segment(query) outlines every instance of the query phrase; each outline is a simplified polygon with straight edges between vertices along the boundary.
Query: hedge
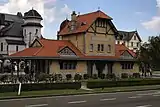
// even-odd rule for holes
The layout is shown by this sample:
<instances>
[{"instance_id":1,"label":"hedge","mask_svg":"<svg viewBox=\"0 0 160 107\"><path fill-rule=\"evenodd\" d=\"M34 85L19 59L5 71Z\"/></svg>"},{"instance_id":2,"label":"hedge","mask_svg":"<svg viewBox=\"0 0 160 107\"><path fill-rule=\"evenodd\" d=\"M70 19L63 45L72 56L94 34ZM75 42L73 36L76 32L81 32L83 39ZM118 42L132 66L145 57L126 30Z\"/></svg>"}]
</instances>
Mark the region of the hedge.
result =
<instances>
[{"instance_id":1,"label":"hedge","mask_svg":"<svg viewBox=\"0 0 160 107\"><path fill-rule=\"evenodd\" d=\"M109 81L105 80L101 81L88 81L87 86L89 88L98 88L113 87L118 87L131 86L135 86L150 85L160 85L160 79L138 79L136 80L127 80L113 81Z\"/></svg>"},{"instance_id":2,"label":"hedge","mask_svg":"<svg viewBox=\"0 0 160 107\"><path fill-rule=\"evenodd\" d=\"M22 84L21 92L22 91L34 91L47 90L62 89L80 89L81 85L81 83L79 82L67 82L65 83L42 83L26 84ZM19 84L3 84L5 85L0 85L0 93L7 92L17 92L19 87Z\"/></svg>"}]
</instances>

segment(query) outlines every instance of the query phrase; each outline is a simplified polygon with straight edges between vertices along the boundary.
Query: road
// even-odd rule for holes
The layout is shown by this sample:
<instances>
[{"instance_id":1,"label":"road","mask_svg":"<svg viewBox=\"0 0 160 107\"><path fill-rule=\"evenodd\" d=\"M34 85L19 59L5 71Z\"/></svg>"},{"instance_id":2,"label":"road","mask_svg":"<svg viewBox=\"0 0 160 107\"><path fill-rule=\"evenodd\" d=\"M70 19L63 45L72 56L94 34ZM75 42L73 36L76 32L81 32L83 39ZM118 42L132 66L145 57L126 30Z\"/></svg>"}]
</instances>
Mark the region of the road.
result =
<instances>
[{"instance_id":1,"label":"road","mask_svg":"<svg viewBox=\"0 0 160 107\"><path fill-rule=\"evenodd\" d=\"M125 92L110 93L92 94L80 95L64 96L60 96L46 97L32 98L14 99L0 100L0 107L160 107L160 91L156 90L151 90L147 91L143 91Z\"/></svg>"}]
</instances>

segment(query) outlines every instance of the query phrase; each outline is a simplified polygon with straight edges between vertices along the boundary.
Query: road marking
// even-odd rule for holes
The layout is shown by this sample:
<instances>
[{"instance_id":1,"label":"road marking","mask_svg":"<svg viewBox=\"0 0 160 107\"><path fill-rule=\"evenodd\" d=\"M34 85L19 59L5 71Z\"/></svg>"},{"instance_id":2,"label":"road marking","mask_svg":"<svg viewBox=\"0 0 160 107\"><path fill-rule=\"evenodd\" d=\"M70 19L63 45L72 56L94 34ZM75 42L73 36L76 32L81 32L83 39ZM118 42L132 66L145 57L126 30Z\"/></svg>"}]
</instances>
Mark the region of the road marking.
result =
<instances>
[{"instance_id":1,"label":"road marking","mask_svg":"<svg viewBox=\"0 0 160 107\"><path fill-rule=\"evenodd\" d=\"M45 107L49 105L47 104L38 104L36 105L28 105L24 107Z\"/></svg>"},{"instance_id":2,"label":"road marking","mask_svg":"<svg viewBox=\"0 0 160 107\"><path fill-rule=\"evenodd\" d=\"M68 104L74 104L85 103L87 101L83 100L85 101L76 101L68 102Z\"/></svg>"},{"instance_id":3,"label":"road marking","mask_svg":"<svg viewBox=\"0 0 160 107\"><path fill-rule=\"evenodd\" d=\"M143 105L141 106L135 106L138 107L151 107L153 105Z\"/></svg>"},{"instance_id":4,"label":"road marking","mask_svg":"<svg viewBox=\"0 0 160 107\"><path fill-rule=\"evenodd\" d=\"M108 95L121 94L129 94L135 92L135 93L140 92L151 92L152 91L152 92L156 90L148 90L150 91L139 91L125 92L120 92L112 93L108 93L94 94L88 94L78 95L74 95L62 96L58 96L44 97L30 98L26 98L12 99L0 100L0 102L5 102L18 101L30 100L34 100L45 99L50 99L54 98L52 99L56 98L60 98L73 97L86 96L91 96L104 95Z\"/></svg>"},{"instance_id":5,"label":"road marking","mask_svg":"<svg viewBox=\"0 0 160 107\"><path fill-rule=\"evenodd\" d=\"M111 98L107 99L100 99L100 101L112 101L117 99L115 98Z\"/></svg>"},{"instance_id":6,"label":"road marking","mask_svg":"<svg viewBox=\"0 0 160 107\"><path fill-rule=\"evenodd\" d=\"M130 96L132 97L127 97L132 99L137 98L141 98L143 96Z\"/></svg>"},{"instance_id":7,"label":"road marking","mask_svg":"<svg viewBox=\"0 0 160 107\"><path fill-rule=\"evenodd\" d=\"M160 95L157 94L152 96L156 97L160 96Z\"/></svg>"}]
</instances>

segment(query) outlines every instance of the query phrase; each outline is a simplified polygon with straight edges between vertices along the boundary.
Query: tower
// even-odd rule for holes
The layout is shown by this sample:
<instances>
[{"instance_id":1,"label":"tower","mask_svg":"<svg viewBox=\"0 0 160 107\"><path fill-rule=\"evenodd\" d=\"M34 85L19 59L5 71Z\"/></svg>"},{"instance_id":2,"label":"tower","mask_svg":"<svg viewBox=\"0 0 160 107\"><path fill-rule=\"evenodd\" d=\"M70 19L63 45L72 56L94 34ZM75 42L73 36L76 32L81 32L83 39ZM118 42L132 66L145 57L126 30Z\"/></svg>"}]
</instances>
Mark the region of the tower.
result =
<instances>
[{"instance_id":1,"label":"tower","mask_svg":"<svg viewBox=\"0 0 160 107\"><path fill-rule=\"evenodd\" d=\"M32 9L25 13L24 14L24 18L23 16L24 22L23 26L22 24L23 29L23 33L25 44L26 42L27 47L29 47L33 41L37 38L41 38L42 37L41 34L41 29L43 26L41 25L41 21L43 20L41 16L37 11L32 8Z\"/></svg>"}]
</instances>

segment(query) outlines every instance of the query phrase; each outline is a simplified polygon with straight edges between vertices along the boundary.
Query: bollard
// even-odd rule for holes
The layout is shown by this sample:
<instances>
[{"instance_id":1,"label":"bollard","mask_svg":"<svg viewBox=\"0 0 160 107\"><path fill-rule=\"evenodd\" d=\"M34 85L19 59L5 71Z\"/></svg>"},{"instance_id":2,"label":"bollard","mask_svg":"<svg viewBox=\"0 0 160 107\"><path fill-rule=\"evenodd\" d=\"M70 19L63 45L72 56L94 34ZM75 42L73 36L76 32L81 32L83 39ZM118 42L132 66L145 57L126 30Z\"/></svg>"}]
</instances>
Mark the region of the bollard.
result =
<instances>
[{"instance_id":1,"label":"bollard","mask_svg":"<svg viewBox=\"0 0 160 107\"><path fill-rule=\"evenodd\" d=\"M19 83L19 85L18 96L21 94L21 83Z\"/></svg>"}]
</instances>

